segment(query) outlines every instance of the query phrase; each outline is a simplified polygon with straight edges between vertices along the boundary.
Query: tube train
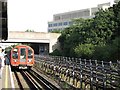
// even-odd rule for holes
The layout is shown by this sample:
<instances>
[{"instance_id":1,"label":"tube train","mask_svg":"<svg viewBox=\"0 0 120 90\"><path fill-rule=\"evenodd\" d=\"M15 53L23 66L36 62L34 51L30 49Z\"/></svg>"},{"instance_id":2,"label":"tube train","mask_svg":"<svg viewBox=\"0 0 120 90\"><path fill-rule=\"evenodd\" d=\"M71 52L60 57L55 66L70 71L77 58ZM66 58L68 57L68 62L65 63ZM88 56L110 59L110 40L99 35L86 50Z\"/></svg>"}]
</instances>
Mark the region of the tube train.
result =
<instances>
[{"instance_id":1,"label":"tube train","mask_svg":"<svg viewBox=\"0 0 120 90\"><path fill-rule=\"evenodd\" d=\"M11 68L14 69L14 68L23 69L30 69L34 64L34 51L30 46L24 45L19 45L17 46L16 46L11 50L10 59Z\"/></svg>"}]
</instances>

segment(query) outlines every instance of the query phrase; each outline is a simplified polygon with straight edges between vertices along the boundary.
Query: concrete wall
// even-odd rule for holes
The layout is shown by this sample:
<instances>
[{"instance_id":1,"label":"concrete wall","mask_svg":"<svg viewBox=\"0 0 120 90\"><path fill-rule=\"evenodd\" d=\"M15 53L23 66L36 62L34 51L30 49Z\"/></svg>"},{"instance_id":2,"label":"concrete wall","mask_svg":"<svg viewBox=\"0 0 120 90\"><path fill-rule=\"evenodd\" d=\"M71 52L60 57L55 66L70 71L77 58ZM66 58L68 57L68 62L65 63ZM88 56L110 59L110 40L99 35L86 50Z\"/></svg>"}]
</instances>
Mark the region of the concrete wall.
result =
<instances>
[{"instance_id":1,"label":"concrete wall","mask_svg":"<svg viewBox=\"0 0 120 90\"><path fill-rule=\"evenodd\" d=\"M56 33L52 33L38 32L28 32L14 31L10 31L8 35L8 40L5 42L19 42L17 41L22 42L29 42L44 43L49 43L49 52L51 52L57 48L59 48L59 44L58 46L59 42L58 44L57 40L60 35L61 34Z\"/></svg>"}]
</instances>

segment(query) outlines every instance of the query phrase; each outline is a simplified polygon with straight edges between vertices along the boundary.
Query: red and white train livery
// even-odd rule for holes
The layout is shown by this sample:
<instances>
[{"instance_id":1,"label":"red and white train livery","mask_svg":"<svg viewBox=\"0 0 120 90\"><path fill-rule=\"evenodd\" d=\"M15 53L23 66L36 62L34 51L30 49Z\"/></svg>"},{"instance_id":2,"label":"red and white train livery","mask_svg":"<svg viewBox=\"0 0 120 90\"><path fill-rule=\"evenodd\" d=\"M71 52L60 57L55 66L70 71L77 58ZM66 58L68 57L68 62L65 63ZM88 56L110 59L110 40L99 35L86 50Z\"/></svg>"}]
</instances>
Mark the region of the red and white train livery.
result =
<instances>
[{"instance_id":1,"label":"red and white train livery","mask_svg":"<svg viewBox=\"0 0 120 90\"><path fill-rule=\"evenodd\" d=\"M17 45L19 46L15 46L11 51L10 59L10 63L12 68L26 69L30 69L34 64L34 51L30 46L24 45Z\"/></svg>"}]
</instances>

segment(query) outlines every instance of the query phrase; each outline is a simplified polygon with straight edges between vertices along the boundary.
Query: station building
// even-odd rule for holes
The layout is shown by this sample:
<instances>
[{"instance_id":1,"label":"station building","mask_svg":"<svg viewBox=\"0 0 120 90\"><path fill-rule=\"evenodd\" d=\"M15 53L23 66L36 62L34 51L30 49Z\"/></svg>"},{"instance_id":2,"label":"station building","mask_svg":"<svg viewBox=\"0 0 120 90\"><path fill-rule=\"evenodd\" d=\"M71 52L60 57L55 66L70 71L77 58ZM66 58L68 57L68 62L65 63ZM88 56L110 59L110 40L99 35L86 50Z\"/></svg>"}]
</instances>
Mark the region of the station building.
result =
<instances>
[{"instance_id":1,"label":"station building","mask_svg":"<svg viewBox=\"0 0 120 90\"><path fill-rule=\"evenodd\" d=\"M7 0L0 0L0 43L2 40L6 40L8 36L8 31L7 18Z\"/></svg>"},{"instance_id":2,"label":"station building","mask_svg":"<svg viewBox=\"0 0 120 90\"><path fill-rule=\"evenodd\" d=\"M100 10L98 9L103 9L104 10L110 7L111 5L111 4L109 1L108 3L98 4L97 7L95 7L79 10L73 11L62 13L57 14L53 15L53 21L49 22L48 23L48 32L50 32L56 30L64 30L64 28L69 27L72 23L72 19L81 18L85 18L85 19L89 18L93 18L96 12Z\"/></svg>"}]
</instances>

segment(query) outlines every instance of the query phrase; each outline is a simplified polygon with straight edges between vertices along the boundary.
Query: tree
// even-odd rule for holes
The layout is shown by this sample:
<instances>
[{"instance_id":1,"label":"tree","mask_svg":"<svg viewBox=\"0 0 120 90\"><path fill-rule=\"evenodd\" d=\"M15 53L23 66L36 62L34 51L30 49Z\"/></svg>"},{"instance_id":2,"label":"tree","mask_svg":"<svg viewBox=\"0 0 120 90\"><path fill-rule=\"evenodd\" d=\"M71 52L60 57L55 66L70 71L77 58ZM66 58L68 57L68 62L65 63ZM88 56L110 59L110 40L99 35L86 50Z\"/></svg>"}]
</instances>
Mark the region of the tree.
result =
<instances>
[{"instance_id":1,"label":"tree","mask_svg":"<svg viewBox=\"0 0 120 90\"><path fill-rule=\"evenodd\" d=\"M78 57L87 58L85 59L89 58L93 58L92 57L94 51L94 47L96 47L92 44L80 44L76 47L75 48L74 50Z\"/></svg>"},{"instance_id":2,"label":"tree","mask_svg":"<svg viewBox=\"0 0 120 90\"><path fill-rule=\"evenodd\" d=\"M95 41L99 41L97 42L98 44L101 43L106 44L107 42L111 43L111 37L113 34L113 32L115 29L114 25L115 27L114 16L113 10L114 9L110 8L105 10L100 9L99 12L96 13L94 19L93 25L92 26L95 31L97 35L97 38L95 38Z\"/></svg>"},{"instance_id":3,"label":"tree","mask_svg":"<svg viewBox=\"0 0 120 90\"><path fill-rule=\"evenodd\" d=\"M55 30L51 31L51 33L61 33L63 31L59 30Z\"/></svg>"},{"instance_id":4,"label":"tree","mask_svg":"<svg viewBox=\"0 0 120 90\"><path fill-rule=\"evenodd\" d=\"M113 7L111 7L105 10L100 9L95 15L95 17L91 19L74 19L73 21L73 25L72 25L69 27L65 28L64 32L63 30L60 37L59 36L59 40L62 52L64 56L71 56L87 58L91 58L101 60L111 60L115 59L115 60L120 58L118 56L120 52L118 45L117 47L117 42L119 42L120 28L120 3L119 1L117 5L116 3Z\"/></svg>"},{"instance_id":5,"label":"tree","mask_svg":"<svg viewBox=\"0 0 120 90\"><path fill-rule=\"evenodd\" d=\"M34 30L27 29L25 32L34 32Z\"/></svg>"},{"instance_id":6,"label":"tree","mask_svg":"<svg viewBox=\"0 0 120 90\"><path fill-rule=\"evenodd\" d=\"M57 49L56 49L51 53L50 54L50 55L59 56L61 56L61 52Z\"/></svg>"},{"instance_id":7,"label":"tree","mask_svg":"<svg viewBox=\"0 0 120 90\"><path fill-rule=\"evenodd\" d=\"M118 3L113 5L114 18L115 22L116 22L114 34L114 37L117 36L119 37L120 33L120 0Z\"/></svg>"}]
</instances>

